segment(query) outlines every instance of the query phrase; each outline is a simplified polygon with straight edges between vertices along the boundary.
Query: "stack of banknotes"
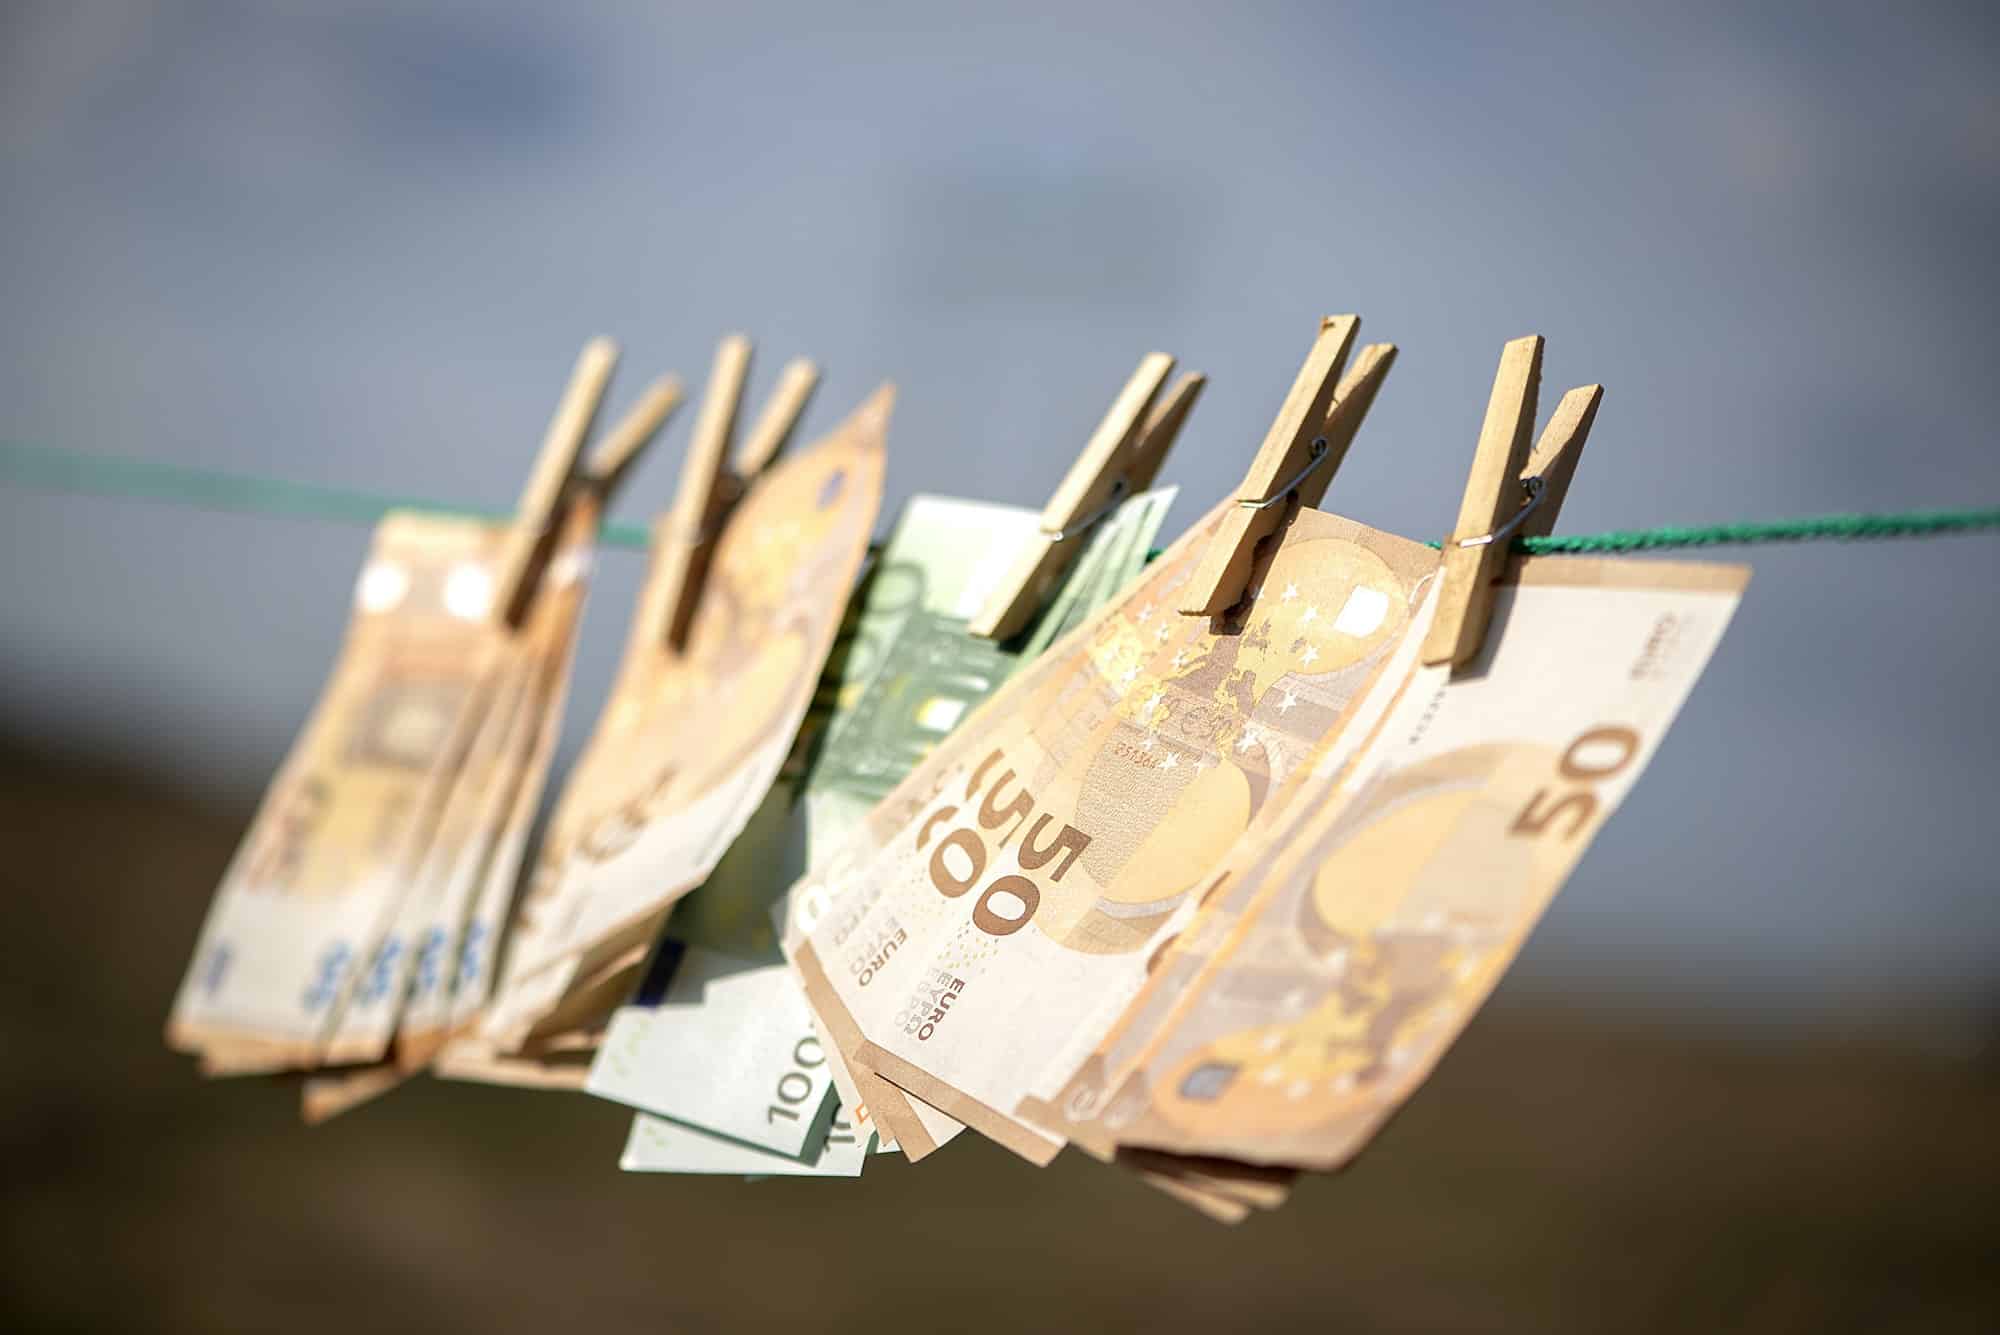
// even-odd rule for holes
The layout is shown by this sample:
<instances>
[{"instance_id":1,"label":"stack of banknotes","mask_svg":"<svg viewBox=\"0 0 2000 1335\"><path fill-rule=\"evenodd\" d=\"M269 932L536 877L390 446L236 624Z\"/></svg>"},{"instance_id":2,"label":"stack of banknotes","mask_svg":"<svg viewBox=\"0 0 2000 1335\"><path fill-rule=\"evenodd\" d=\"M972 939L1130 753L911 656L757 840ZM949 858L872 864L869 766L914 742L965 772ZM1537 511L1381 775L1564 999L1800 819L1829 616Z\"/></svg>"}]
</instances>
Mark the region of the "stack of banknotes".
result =
<instances>
[{"instance_id":1,"label":"stack of banknotes","mask_svg":"<svg viewBox=\"0 0 2000 1335\"><path fill-rule=\"evenodd\" d=\"M1299 1172L1337 1170L1421 1083L1499 980L1556 890L1645 766L1724 631L1748 576L1740 567L1578 557L1515 557L1503 577L1483 653L1458 671L1421 661L1439 587L1437 549L1303 507L1256 554L1247 595L1222 618L1182 616L1180 594L1233 501L1217 506L1159 552L1172 488L1126 497L1091 527L1028 630L1002 643L972 636L967 626L1041 528L1033 510L917 496L873 548L890 405L886 394L755 480L717 534L685 639L664 646L656 569L641 593L614 685L528 859L553 754L598 516L586 499L565 514L545 585L518 629L486 617L500 530L469 520L395 515L377 531L339 662L216 895L168 1027L209 1074L290 1073L313 1120L374 1097L414 1072L583 1092L634 1110L621 1162L627 1171L854 1177L880 1152L921 1160L968 1127L1038 1165L1071 1144L1224 1221L1283 1203Z\"/></svg>"}]
</instances>

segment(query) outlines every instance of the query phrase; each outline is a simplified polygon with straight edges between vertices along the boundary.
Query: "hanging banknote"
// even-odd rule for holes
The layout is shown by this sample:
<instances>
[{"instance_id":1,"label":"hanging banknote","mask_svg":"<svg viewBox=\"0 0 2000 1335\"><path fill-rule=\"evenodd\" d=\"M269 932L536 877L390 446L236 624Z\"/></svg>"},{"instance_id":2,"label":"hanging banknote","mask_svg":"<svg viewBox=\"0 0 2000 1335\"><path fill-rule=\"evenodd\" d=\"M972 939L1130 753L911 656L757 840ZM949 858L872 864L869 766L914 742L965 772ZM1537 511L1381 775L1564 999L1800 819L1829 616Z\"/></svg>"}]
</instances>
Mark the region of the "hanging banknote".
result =
<instances>
[{"instance_id":1,"label":"hanging banknote","mask_svg":"<svg viewBox=\"0 0 2000 1335\"><path fill-rule=\"evenodd\" d=\"M393 1030L393 1050L368 1064L347 1066L307 1078L302 1103L307 1120L315 1123L386 1091L426 1065L440 1050L453 1024L454 1008L474 1008L492 972L482 963L482 942L495 930L517 876L526 839L554 751L587 583L585 575L598 518L596 501L586 494L569 507L557 546L522 629L503 648L495 690L399 911L397 926L376 949L377 958L406 958L407 964L367 1007L353 1007Z\"/></svg>"},{"instance_id":2,"label":"hanging banknote","mask_svg":"<svg viewBox=\"0 0 2000 1335\"><path fill-rule=\"evenodd\" d=\"M689 535L658 533L653 567L614 687L557 810L516 923L504 973L458 1070L471 1075L484 1057L521 1050L534 1039L602 1018L627 993L670 905L704 880L762 802L793 744L855 580L879 503L891 390L883 389L827 438L758 477L716 536L685 638L678 647L666 642L659 586L671 547Z\"/></svg>"},{"instance_id":3,"label":"hanging banknote","mask_svg":"<svg viewBox=\"0 0 2000 1335\"><path fill-rule=\"evenodd\" d=\"M1056 1100L1073 1131L1088 1123L1102 1142L1326 1170L1346 1163L1423 1080L1500 979L1564 878L1639 777L1724 631L1748 576L1742 568L1542 557L1522 562L1501 590L1483 658L1456 681L1444 667L1417 670L1374 739L1352 762L1338 801L1317 809L1262 864L1245 892L1254 904L1152 1024L1139 1052L1079 1069Z\"/></svg>"}]
</instances>

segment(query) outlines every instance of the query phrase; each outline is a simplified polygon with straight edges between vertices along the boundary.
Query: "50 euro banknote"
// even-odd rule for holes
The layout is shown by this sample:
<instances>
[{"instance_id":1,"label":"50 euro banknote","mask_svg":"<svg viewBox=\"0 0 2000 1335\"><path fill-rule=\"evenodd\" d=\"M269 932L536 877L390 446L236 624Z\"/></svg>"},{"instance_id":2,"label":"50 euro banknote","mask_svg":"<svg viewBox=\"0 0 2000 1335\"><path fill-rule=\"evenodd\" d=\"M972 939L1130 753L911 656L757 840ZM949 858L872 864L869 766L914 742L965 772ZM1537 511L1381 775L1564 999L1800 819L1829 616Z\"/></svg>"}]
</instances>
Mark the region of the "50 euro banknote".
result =
<instances>
[{"instance_id":1,"label":"50 euro banknote","mask_svg":"<svg viewBox=\"0 0 2000 1335\"><path fill-rule=\"evenodd\" d=\"M1312 809L1252 858L1238 894L1250 904L1231 924L1169 955L1157 984L1042 1110L1043 1119L1101 1153L1123 1146L1327 1171L1346 1163L1421 1083L1492 991L1565 878L1644 769L1727 626L1748 576L1741 567L1550 557L1518 560L1501 588L1482 656L1455 678L1447 668L1418 668L1401 688L1372 741L1352 759L1336 800Z\"/></svg>"}]
</instances>

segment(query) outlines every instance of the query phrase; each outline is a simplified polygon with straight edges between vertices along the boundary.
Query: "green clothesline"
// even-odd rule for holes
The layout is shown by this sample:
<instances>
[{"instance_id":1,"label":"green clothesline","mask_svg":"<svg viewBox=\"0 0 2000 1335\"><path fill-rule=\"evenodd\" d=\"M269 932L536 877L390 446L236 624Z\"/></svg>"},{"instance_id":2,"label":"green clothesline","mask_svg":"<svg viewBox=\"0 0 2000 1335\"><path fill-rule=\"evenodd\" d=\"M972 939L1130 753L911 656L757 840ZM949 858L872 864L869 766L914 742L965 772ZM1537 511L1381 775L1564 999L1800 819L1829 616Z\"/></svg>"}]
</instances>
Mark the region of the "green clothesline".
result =
<instances>
[{"instance_id":1,"label":"green clothesline","mask_svg":"<svg viewBox=\"0 0 2000 1335\"><path fill-rule=\"evenodd\" d=\"M508 512L337 487L264 478L109 455L99 455L0 441L0 483L75 494L157 500L213 510L290 516L371 525L393 509L412 509L489 519L505 519ZM1545 554L1610 553L1809 541L1936 537L2000 528L2000 508L1916 511L1886 514L1837 514L1793 519L1616 531L1596 534L1517 538L1511 544L1516 551ZM613 523L604 525L599 538L607 546L644 550L651 538L645 526Z\"/></svg>"},{"instance_id":2,"label":"green clothesline","mask_svg":"<svg viewBox=\"0 0 2000 1335\"><path fill-rule=\"evenodd\" d=\"M0 442L0 482L54 492L157 500L210 510L307 518L370 526L394 509L418 510L482 519L505 520L511 512L426 499L231 473L112 455L93 454L12 442ZM604 545L644 550L651 538L643 525L605 524L599 534Z\"/></svg>"}]
</instances>

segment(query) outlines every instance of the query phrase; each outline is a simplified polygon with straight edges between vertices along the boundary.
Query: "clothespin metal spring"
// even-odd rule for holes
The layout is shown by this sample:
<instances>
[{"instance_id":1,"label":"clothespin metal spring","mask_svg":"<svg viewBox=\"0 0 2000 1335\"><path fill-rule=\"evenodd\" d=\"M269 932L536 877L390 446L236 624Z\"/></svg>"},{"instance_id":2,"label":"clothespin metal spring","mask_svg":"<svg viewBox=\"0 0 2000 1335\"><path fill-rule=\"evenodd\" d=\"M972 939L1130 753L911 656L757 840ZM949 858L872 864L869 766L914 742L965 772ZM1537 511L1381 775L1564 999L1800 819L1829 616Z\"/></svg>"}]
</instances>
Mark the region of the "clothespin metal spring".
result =
<instances>
[{"instance_id":1,"label":"clothespin metal spring","mask_svg":"<svg viewBox=\"0 0 2000 1335\"><path fill-rule=\"evenodd\" d=\"M1123 502L1130 487L1126 478L1120 477L1113 482L1110 494L1104 502L1085 516L1058 530L1041 529L1041 535L1051 542L1063 542L1086 533L1111 514Z\"/></svg>"},{"instance_id":2,"label":"clothespin metal spring","mask_svg":"<svg viewBox=\"0 0 2000 1335\"><path fill-rule=\"evenodd\" d=\"M1487 534L1459 540L1457 546L1464 548L1480 547L1508 539L1525 524L1540 504L1545 490L1544 478L1538 475L1518 479L1525 493L1524 503L1507 522Z\"/></svg>"},{"instance_id":3,"label":"clothespin metal spring","mask_svg":"<svg viewBox=\"0 0 2000 1335\"><path fill-rule=\"evenodd\" d=\"M1311 444L1311 456L1308 462L1289 480L1268 497L1255 500L1239 500L1238 505L1247 510L1263 510L1287 501L1303 482L1326 461L1328 454L1328 443L1325 437L1316 437Z\"/></svg>"}]
</instances>

